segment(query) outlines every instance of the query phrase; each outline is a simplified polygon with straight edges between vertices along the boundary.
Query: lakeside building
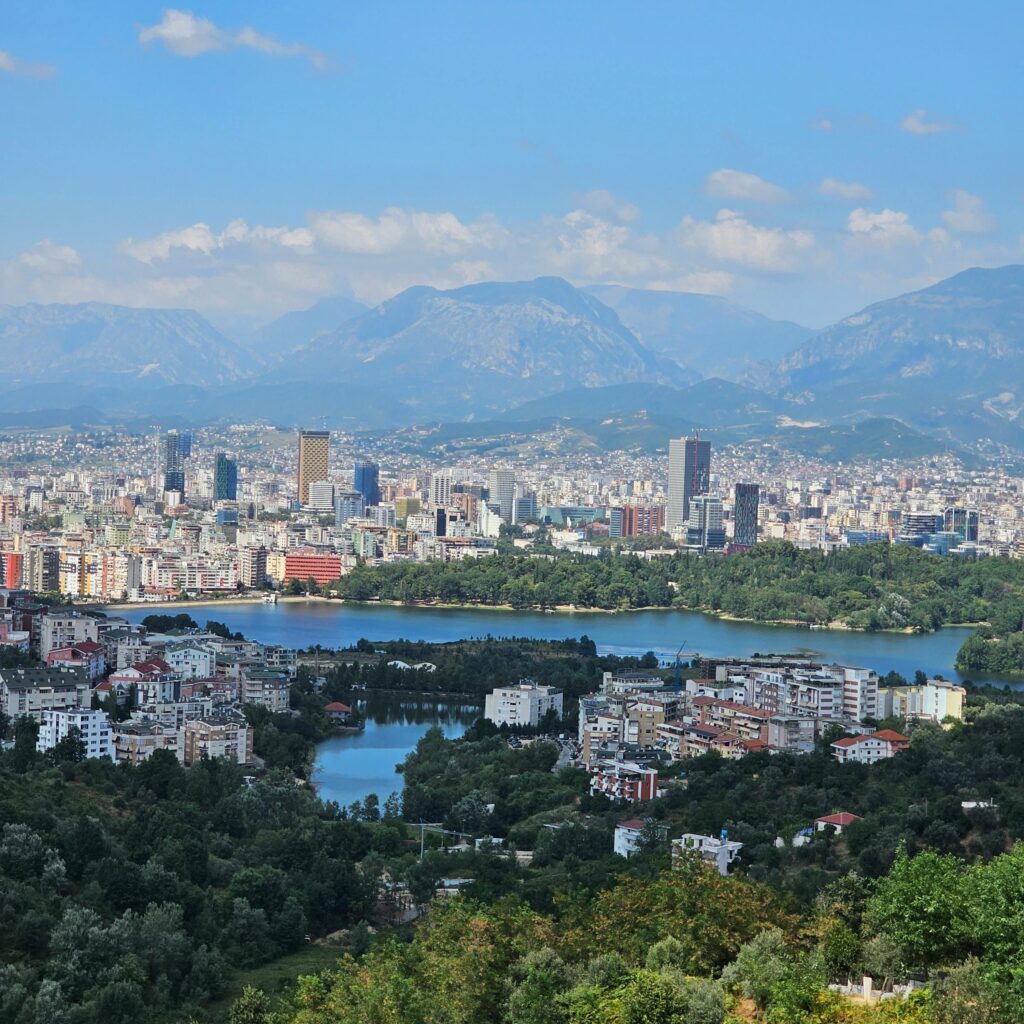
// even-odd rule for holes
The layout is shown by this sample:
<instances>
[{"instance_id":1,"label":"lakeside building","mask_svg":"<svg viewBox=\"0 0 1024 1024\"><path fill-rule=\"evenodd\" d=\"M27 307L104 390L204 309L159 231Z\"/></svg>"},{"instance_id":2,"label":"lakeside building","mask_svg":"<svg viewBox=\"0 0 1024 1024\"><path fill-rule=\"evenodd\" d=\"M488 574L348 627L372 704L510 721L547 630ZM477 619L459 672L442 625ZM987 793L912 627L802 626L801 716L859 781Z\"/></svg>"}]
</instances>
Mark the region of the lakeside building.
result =
<instances>
[{"instance_id":1,"label":"lakeside building","mask_svg":"<svg viewBox=\"0 0 1024 1024\"><path fill-rule=\"evenodd\" d=\"M524 726L536 726L549 711L554 711L560 719L563 712L563 693L554 687L535 683L531 680L522 680L514 685L496 688L486 696L484 716L496 725Z\"/></svg>"},{"instance_id":2,"label":"lakeside building","mask_svg":"<svg viewBox=\"0 0 1024 1024\"><path fill-rule=\"evenodd\" d=\"M80 709L68 710L44 709L40 716L40 727L36 745L37 752L45 752L51 750L60 742L76 732L87 758L115 759L115 750L110 720L106 712Z\"/></svg>"}]
</instances>

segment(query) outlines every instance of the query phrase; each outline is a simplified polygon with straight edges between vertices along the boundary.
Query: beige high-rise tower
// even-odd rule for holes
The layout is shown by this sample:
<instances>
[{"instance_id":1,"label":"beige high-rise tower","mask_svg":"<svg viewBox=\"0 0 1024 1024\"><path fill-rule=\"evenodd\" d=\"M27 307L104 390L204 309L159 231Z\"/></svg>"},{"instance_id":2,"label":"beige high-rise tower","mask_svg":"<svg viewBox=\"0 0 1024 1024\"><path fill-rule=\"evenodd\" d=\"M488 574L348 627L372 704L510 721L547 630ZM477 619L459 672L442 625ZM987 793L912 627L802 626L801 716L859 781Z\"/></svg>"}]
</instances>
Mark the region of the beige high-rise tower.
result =
<instances>
[{"instance_id":1,"label":"beige high-rise tower","mask_svg":"<svg viewBox=\"0 0 1024 1024\"><path fill-rule=\"evenodd\" d=\"M327 479L329 474L329 458L330 436L329 431L299 431L298 472L298 497L300 504L307 505L309 498L309 484Z\"/></svg>"}]
</instances>

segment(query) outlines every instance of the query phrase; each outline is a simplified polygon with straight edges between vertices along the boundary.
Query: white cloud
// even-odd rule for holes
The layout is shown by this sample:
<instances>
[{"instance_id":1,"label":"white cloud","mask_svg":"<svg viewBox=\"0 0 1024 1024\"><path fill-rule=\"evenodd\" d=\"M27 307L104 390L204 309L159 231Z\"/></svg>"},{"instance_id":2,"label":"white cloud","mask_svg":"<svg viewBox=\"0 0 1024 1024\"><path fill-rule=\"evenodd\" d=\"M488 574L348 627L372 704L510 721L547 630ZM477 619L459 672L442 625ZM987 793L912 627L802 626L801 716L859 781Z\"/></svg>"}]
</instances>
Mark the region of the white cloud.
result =
<instances>
[{"instance_id":1,"label":"white cloud","mask_svg":"<svg viewBox=\"0 0 1024 1024\"><path fill-rule=\"evenodd\" d=\"M815 130L823 132L831 132L834 127L834 123L831 118L825 117L817 117L811 121L811 127Z\"/></svg>"},{"instance_id":2,"label":"white cloud","mask_svg":"<svg viewBox=\"0 0 1024 1024\"><path fill-rule=\"evenodd\" d=\"M983 200L978 196L963 190L955 190L952 195L954 208L942 211L941 216L950 229L958 233L965 234L985 233L995 228L995 220L985 207Z\"/></svg>"},{"instance_id":3,"label":"white cloud","mask_svg":"<svg viewBox=\"0 0 1024 1024\"><path fill-rule=\"evenodd\" d=\"M923 136L947 132L952 130L952 125L936 121L930 120L926 110L922 108L917 108L906 115L900 123L901 130L914 135Z\"/></svg>"},{"instance_id":4,"label":"white cloud","mask_svg":"<svg viewBox=\"0 0 1024 1024\"><path fill-rule=\"evenodd\" d=\"M262 243L296 250L309 249L314 241L312 232L305 228L269 227L257 226L251 229L244 220L236 219L228 224L222 233L216 234L206 223L198 223L181 229L171 230L149 238L136 241L130 238L123 241L120 247L123 252L141 262L151 264L159 260L168 260L177 249L208 256L231 245L246 243L258 244Z\"/></svg>"},{"instance_id":5,"label":"white cloud","mask_svg":"<svg viewBox=\"0 0 1024 1024\"><path fill-rule=\"evenodd\" d=\"M352 254L379 255L408 249L436 253L456 253L475 246L489 248L499 244L506 238L507 232L492 218L484 218L474 224L465 224L452 212L433 213L392 207L385 210L376 220L359 213L348 211L326 211L314 213L310 219L311 229L317 240L330 249Z\"/></svg>"},{"instance_id":6,"label":"white cloud","mask_svg":"<svg viewBox=\"0 0 1024 1024\"><path fill-rule=\"evenodd\" d=\"M79 267L82 261L77 251L70 246L56 245L49 240L42 240L20 254L15 258L15 262L22 267L32 271L47 274L63 273Z\"/></svg>"},{"instance_id":7,"label":"white cloud","mask_svg":"<svg viewBox=\"0 0 1024 1024\"><path fill-rule=\"evenodd\" d=\"M728 168L722 168L710 173L706 180L706 191L711 197L768 203L785 201L788 197L786 190L779 186L764 180L757 175Z\"/></svg>"},{"instance_id":8,"label":"white cloud","mask_svg":"<svg viewBox=\"0 0 1024 1024\"><path fill-rule=\"evenodd\" d=\"M915 245L921 242L922 236L910 221L909 215L904 212L896 211L887 208L877 212L872 212L862 208L857 208L848 215L847 229L856 241L884 248L906 245Z\"/></svg>"},{"instance_id":9,"label":"white cloud","mask_svg":"<svg viewBox=\"0 0 1024 1024\"><path fill-rule=\"evenodd\" d=\"M10 74L31 77L48 77L56 74L56 69L53 65L47 64L26 62L14 57L10 52L0 49L0 72Z\"/></svg>"},{"instance_id":10,"label":"white cloud","mask_svg":"<svg viewBox=\"0 0 1024 1024\"><path fill-rule=\"evenodd\" d=\"M757 226L748 221L741 213L727 209L721 209L713 222L695 220L691 217L685 217L678 228L678 236L682 245L699 250L716 261L774 272L790 272L796 270L803 255L813 248L815 239L810 231Z\"/></svg>"},{"instance_id":11,"label":"white cloud","mask_svg":"<svg viewBox=\"0 0 1024 1024\"><path fill-rule=\"evenodd\" d=\"M328 59L317 50L299 43L282 43L271 35L261 33L248 26L235 30L222 28L210 20L197 16L191 12L167 8L157 25L140 28L138 36L141 43L160 42L170 52L178 56L192 58L208 53L235 48L248 48L269 56L280 57L297 57L307 60L319 71L328 67Z\"/></svg>"},{"instance_id":12,"label":"white cloud","mask_svg":"<svg viewBox=\"0 0 1024 1024\"><path fill-rule=\"evenodd\" d=\"M613 193L606 189L596 189L574 197L580 207L593 213L613 215L616 219L627 223L637 220L640 214L639 208L630 203L619 200Z\"/></svg>"},{"instance_id":13,"label":"white cloud","mask_svg":"<svg viewBox=\"0 0 1024 1024\"><path fill-rule=\"evenodd\" d=\"M861 202L869 200L875 195L872 190L866 186L855 182L848 182L829 177L822 180L818 187L819 193L828 197L852 202L856 201Z\"/></svg>"}]
</instances>

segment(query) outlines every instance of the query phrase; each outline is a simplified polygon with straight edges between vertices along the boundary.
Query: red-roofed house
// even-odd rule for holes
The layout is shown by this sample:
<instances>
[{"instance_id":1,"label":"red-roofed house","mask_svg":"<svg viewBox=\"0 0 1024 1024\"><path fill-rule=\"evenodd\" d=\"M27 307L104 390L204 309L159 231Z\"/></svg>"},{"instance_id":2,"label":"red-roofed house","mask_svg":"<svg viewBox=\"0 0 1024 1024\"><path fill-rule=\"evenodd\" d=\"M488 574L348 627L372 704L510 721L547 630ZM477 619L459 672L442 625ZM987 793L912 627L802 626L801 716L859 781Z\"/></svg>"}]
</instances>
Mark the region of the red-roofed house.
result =
<instances>
[{"instance_id":1,"label":"red-roofed house","mask_svg":"<svg viewBox=\"0 0 1024 1024\"><path fill-rule=\"evenodd\" d=\"M814 824L814 828L816 832L821 832L830 828L834 831L836 835L841 835L844 829L855 822L863 820L861 817L848 812L838 812L815 819Z\"/></svg>"},{"instance_id":2,"label":"red-roofed house","mask_svg":"<svg viewBox=\"0 0 1024 1024\"><path fill-rule=\"evenodd\" d=\"M53 649L46 655L46 662L48 666L65 666L82 668L89 679L96 679L102 676L106 670L105 647L96 641L86 640L69 646Z\"/></svg>"},{"instance_id":3,"label":"red-roofed house","mask_svg":"<svg viewBox=\"0 0 1024 1024\"><path fill-rule=\"evenodd\" d=\"M874 733L843 738L832 743L831 748L833 756L841 763L850 763L873 764L881 760L891 758L908 746L909 741L907 737L891 730L881 730Z\"/></svg>"},{"instance_id":4,"label":"red-roofed house","mask_svg":"<svg viewBox=\"0 0 1024 1024\"><path fill-rule=\"evenodd\" d=\"M334 701L325 706L324 710L333 721L340 723L344 723L348 721L351 714L351 708L347 705L343 703Z\"/></svg>"},{"instance_id":5,"label":"red-roofed house","mask_svg":"<svg viewBox=\"0 0 1024 1024\"><path fill-rule=\"evenodd\" d=\"M638 851L641 835L650 822L635 818L619 822L616 826L614 836L613 853L627 858ZM667 826L655 825L659 838L663 840L667 839Z\"/></svg>"}]
</instances>

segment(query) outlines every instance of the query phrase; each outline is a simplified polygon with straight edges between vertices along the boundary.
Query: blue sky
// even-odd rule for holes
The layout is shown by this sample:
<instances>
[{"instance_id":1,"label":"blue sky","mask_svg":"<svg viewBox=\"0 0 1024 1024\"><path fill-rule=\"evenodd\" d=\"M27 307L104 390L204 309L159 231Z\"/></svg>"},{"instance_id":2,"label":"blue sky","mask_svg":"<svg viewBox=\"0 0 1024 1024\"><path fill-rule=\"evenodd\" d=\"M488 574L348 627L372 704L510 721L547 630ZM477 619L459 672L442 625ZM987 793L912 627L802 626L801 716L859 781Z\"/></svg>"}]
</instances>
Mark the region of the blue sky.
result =
<instances>
[{"instance_id":1,"label":"blue sky","mask_svg":"<svg viewBox=\"0 0 1024 1024\"><path fill-rule=\"evenodd\" d=\"M878 299L928 283L965 267L1022 261L1024 183L1023 10L1018 4L822 4L420 3L218 3L177 8L145 3L6 2L0 25L0 99L4 140L0 174L0 302L109 300L134 305L194 306L225 323L269 316L341 291L373 303L415 282L447 287L482 279L560 274L579 284L612 281L638 286L715 292L775 316L821 325Z\"/></svg>"}]
</instances>

